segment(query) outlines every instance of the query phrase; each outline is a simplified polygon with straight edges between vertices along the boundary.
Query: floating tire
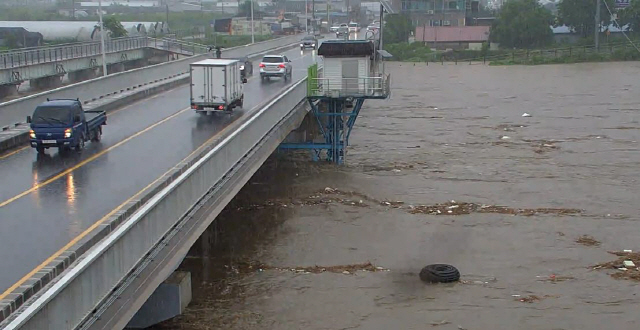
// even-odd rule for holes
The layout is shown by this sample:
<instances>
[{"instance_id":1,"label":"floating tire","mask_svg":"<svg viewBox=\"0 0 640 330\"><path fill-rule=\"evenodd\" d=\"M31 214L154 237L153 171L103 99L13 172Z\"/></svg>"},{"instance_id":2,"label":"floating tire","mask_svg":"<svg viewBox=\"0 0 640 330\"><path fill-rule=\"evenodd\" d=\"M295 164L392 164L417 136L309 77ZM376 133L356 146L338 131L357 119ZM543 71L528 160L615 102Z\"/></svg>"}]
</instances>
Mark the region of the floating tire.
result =
<instances>
[{"instance_id":1,"label":"floating tire","mask_svg":"<svg viewBox=\"0 0 640 330\"><path fill-rule=\"evenodd\" d=\"M444 264L431 264L433 265L428 265L422 269L419 275L420 279L425 282L430 283L448 283L455 282L459 281L460 277L460 273L458 269L450 265Z\"/></svg>"}]
</instances>

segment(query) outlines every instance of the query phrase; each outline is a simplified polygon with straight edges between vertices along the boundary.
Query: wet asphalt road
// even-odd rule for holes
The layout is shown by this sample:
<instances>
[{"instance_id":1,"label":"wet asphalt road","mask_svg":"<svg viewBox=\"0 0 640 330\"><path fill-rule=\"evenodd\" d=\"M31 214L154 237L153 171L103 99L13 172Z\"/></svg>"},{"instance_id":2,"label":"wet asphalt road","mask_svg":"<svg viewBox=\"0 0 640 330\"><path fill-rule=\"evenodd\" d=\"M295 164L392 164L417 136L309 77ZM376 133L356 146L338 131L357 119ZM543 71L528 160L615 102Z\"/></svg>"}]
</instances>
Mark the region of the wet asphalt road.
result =
<instances>
[{"instance_id":1,"label":"wet asphalt road","mask_svg":"<svg viewBox=\"0 0 640 330\"><path fill-rule=\"evenodd\" d=\"M147 186L232 122L241 117L249 110L238 110L231 115L200 116L188 108L189 90L186 85L130 105L108 115L108 125L104 127L103 139L99 144L89 143L81 155L72 152L64 155L58 154L56 149L48 149L46 156L37 156L34 150L28 148L11 155L0 156L0 176L2 180L0 187L0 257L2 264L0 275L0 293L41 263L79 234ZM280 79L274 79L264 84L260 82L257 63L254 63L254 75L245 86L245 108L250 109L277 95L283 89L291 85L291 81L285 82ZM306 75L306 68L316 60L315 52L296 49L284 53L293 61L293 82Z\"/></svg>"},{"instance_id":2,"label":"wet asphalt road","mask_svg":"<svg viewBox=\"0 0 640 330\"><path fill-rule=\"evenodd\" d=\"M639 329L640 282L616 277L640 271L599 268L595 265L619 259L607 251L640 250L638 169L640 165L640 62L573 64L569 65L515 66L386 64L393 81L391 100L366 102L356 123L344 167L310 162L307 154L272 157L211 226L213 251L206 259L196 245L180 268L191 271L194 299L184 315L153 329L189 330L220 329L239 330L268 329L367 329L510 330ZM431 263L449 263L461 269L461 282L448 284L425 284L418 279L420 268ZM372 271L359 265L369 262L384 269ZM592 236L594 243L581 242L582 235ZM472 202L479 208L465 209Z\"/></svg>"}]
</instances>

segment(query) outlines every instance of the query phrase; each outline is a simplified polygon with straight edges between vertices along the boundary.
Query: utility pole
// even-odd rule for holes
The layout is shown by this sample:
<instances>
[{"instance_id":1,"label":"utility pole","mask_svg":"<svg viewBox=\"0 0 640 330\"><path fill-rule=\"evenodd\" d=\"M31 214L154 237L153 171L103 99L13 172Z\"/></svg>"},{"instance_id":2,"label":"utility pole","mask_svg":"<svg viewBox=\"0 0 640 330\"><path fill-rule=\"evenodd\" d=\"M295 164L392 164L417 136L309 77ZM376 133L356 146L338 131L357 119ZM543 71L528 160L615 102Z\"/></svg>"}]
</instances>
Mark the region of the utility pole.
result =
<instances>
[{"instance_id":1,"label":"utility pole","mask_svg":"<svg viewBox=\"0 0 640 330\"><path fill-rule=\"evenodd\" d=\"M309 23L308 14L308 0L305 0L305 31L308 35L308 21Z\"/></svg>"},{"instance_id":2,"label":"utility pole","mask_svg":"<svg viewBox=\"0 0 640 330\"><path fill-rule=\"evenodd\" d=\"M312 24L314 33L315 35L315 30L316 26L315 21L315 0L312 0Z\"/></svg>"},{"instance_id":3,"label":"utility pole","mask_svg":"<svg viewBox=\"0 0 640 330\"><path fill-rule=\"evenodd\" d=\"M595 27L595 46L596 50L599 50L599 37L600 33L601 15L601 0L597 0L596 2L596 6Z\"/></svg>"},{"instance_id":4,"label":"utility pole","mask_svg":"<svg viewBox=\"0 0 640 330\"><path fill-rule=\"evenodd\" d=\"M255 43L254 28L254 2L255 1L251 0L251 36L252 44Z\"/></svg>"},{"instance_id":5,"label":"utility pole","mask_svg":"<svg viewBox=\"0 0 640 330\"><path fill-rule=\"evenodd\" d=\"M329 30L330 29L332 25L330 21L330 11L331 7L329 1L327 1L327 30Z\"/></svg>"},{"instance_id":6,"label":"utility pole","mask_svg":"<svg viewBox=\"0 0 640 330\"><path fill-rule=\"evenodd\" d=\"M168 34L169 24L169 7L168 3L165 4L166 8L166 23L165 34Z\"/></svg>"},{"instance_id":7,"label":"utility pole","mask_svg":"<svg viewBox=\"0 0 640 330\"><path fill-rule=\"evenodd\" d=\"M382 3L380 3L380 19L379 38L379 49L382 50L383 50L383 34L384 20L383 16L384 10Z\"/></svg>"},{"instance_id":8,"label":"utility pole","mask_svg":"<svg viewBox=\"0 0 640 330\"><path fill-rule=\"evenodd\" d=\"M101 44L103 71L103 76L107 76L107 67L105 51L104 32L104 26L102 16L102 11L101 0L99 0L99 12L98 10L100 27L101 40Z\"/></svg>"}]
</instances>

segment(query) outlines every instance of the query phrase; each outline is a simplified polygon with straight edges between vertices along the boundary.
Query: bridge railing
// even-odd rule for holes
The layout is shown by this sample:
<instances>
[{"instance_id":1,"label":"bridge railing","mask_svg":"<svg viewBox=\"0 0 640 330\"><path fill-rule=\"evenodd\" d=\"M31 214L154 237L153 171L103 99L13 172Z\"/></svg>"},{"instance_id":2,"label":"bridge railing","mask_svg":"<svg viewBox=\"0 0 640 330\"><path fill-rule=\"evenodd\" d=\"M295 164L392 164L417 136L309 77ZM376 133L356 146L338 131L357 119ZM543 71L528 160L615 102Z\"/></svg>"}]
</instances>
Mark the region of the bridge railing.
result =
<instances>
[{"instance_id":1,"label":"bridge railing","mask_svg":"<svg viewBox=\"0 0 640 330\"><path fill-rule=\"evenodd\" d=\"M336 78L330 77L316 78L312 78L308 81L309 87L309 97L329 97L333 98L350 97L384 97L389 95L390 87L390 75L380 75L375 76L354 78Z\"/></svg>"},{"instance_id":2,"label":"bridge railing","mask_svg":"<svg viewBox=\"0 0 640 330\"><path fill-rule=\"evenodd\" d=\"M197 43L182 40L167 38L150 38L149 46L154 48L176 53L183 54L189 54L194 55L207 53L209 46Z\"/></svg>"},{"instance_id":3,"label":"bridge railing","mask_svg":"<svg viewBox=\"0 0 640 330\"><path fill-rule=\"evenodd\" d=\"M101 43L98 41L93 42L76 43L44 47L21 49L0 53L0 69L6 69L71 59L100 55L102 51ZM148 47L149 37L128 37L126 38L120 38L105 40L105 52L109 53L141 48Z\"/></svg>"}]
</instances>

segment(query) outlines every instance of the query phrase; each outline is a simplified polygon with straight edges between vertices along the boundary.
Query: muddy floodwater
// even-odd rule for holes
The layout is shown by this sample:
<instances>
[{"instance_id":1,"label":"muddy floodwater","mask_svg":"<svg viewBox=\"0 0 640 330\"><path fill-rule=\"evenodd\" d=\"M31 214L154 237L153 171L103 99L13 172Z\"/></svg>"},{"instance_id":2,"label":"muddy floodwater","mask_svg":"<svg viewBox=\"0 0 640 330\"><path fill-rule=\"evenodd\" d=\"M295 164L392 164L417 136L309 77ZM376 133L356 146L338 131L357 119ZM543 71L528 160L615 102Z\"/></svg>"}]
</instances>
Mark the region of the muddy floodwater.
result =
<instances>
[{"instance_id":1,"label":"muddy floodwater","mask_svg":"<svg viewBox=\"0 0 640 330\"><path fill-rule=\"evenodd\" d=\"M279 154L272 157L222 214L210 230L211 257L204 258L197 243L181 268L192 272L194 299L185 314L154 329L457 329L480 330L515 329L640 329L640 259L640 103L640 62L538 66L515 66L387 64L394 85L391 100L366 102L352 134L345 167L309 162L305 154ZM447 263L460 268L461 282L450 284L425 284L418 279L420 268L433 263ZM638 266L624 266L627 260L637 260Z\"/></svg>"}]
</instances>

